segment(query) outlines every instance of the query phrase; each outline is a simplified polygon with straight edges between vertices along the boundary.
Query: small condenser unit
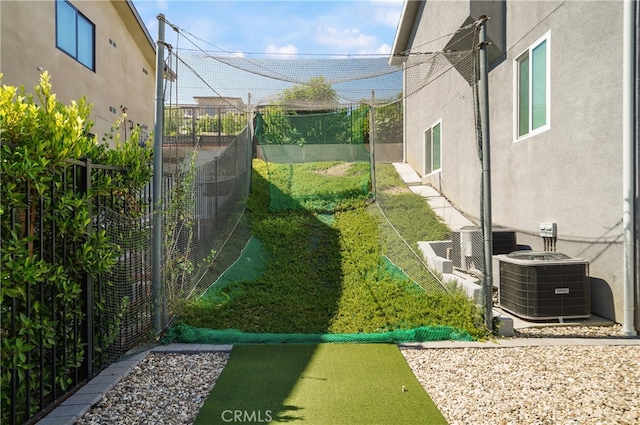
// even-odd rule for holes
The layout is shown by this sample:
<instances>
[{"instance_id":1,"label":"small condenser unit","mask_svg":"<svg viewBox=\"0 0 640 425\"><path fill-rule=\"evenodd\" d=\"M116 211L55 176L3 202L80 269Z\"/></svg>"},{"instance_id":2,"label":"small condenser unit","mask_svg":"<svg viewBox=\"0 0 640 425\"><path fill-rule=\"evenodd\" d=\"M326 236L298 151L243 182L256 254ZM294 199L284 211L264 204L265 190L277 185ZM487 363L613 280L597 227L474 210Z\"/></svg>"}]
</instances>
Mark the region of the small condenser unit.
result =
<instances>
[{"instance_id":1,"label":"small condenser unit","mask_svg":"<svg viewBox=\"0 0 640 425\"><path fill-rule=\"evenodd\" d=\"M573 258L563 254L554 252L517 251L509 254L497 256L499 263L499 291L498 300L501 307L505 310L524 319L539 320L586 318L591 316L590 290L588 272L588 260Z\"/></svg>"},{"instance_id":2,"label":"small condenser unit","mask_svg":"<svg viewBox=\"0 0 640 425\"><path fill-rule=\"evenodd\" d=\"M466 270L474 268L484 272L483 236L481 227L477 226L466 226L458 230L452 231L451 238L452 242L451 259L454 266ZM510 253L517 250L516 233L514 230L498 227L494 227L492 230L493 239L492 247L493 255Z\"/></svg>"}]
</instances>

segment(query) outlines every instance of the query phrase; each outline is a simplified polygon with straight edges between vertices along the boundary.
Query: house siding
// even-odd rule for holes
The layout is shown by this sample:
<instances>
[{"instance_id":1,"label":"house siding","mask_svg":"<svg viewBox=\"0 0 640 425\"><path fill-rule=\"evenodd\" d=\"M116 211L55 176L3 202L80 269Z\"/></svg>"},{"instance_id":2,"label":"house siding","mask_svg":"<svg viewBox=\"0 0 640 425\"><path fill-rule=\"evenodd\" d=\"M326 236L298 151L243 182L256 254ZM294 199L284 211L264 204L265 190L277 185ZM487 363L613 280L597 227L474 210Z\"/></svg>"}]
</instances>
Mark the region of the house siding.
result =
<instances>
[{"instance_id":1,"label":"house siding","mask_svg":"<svg viewBox=\"0 0 640 425\"><path fill-rule=\"evenodd\" d=\"M558 224L557 251L590 260L590 267L593 313L620 322L623 316L622 221L622 121L621 117L622 75L622 2L506 1L503 19L488 23L503 27L493 28L494 34L504 33L505 55L494 64L489 75L493 224L518 230L518 242L537 250L543 250L543 240L538 235L539 223L550 221ZM481 165L477 155L470 87L455 72L429 85L407 101L406 161L422 176L422 143L420 137L425 128L438 120L442 119L442 172L423 176L423 182L438 188L458 207L472 217L479 217ZM550 36L550 126L548 130L522 140L514 139L514 59L545 34ZM438 51L449 39L437 39L456 30L471 3L473 13L481 13L480 2L427 1L408 47L421 46L428 40L436 40L430 48ZM489 2L486 6L495 8L497 2Z\"/></svg>"},{"instance_id":2,"label":"house siding","mask_svg":"<svg viewBox=\"0 0 640 425\"><path fill-rule=\"evenodd\" d=\"M507 12L507 57L505 62L491 72L490 80L493 210L494 223L524 231L517 239L537 250L542 249L542 240L535 234L540 222L551 221L558 224L557 251L589 260L592 279L592 310L597 314L620 322L623 315L621 215L622 172L621 139L622 132L621 107L621 67L615 64L622 63L622 6L620 2L538 2L510 3ZM514 141L513 84L514 58L548 31L550 35L550 106L550 130L520 141Z\"/></svg>"},{"instance_id":3,"label":"house siding","mask_svg":"<svg viewBox=\"0 0 640 425\"><path fill-rule=\"evenodd\" d=\"M3 84L22 86L30 93L38 82L41 67L50 74L54 92L61 101L67 103L85 96L88 102L94 104L90 119L94 122L93 132L99 140L109 131L111 126L121 116L121 105L127 109L127 117L134 124L146 125L148 129L153 129L155 86L155 49L146 36L146 30L139 25L129 3L123 0L105 1L71 1L72 5L95 25L95 73L56 47L56 34L55 1L45 1L0 1L1 42L0 69L3 74ZM108 41L115 42L116 48ZM116 112L109 111L111 106Z\"/></svg>"},{"instance_id":4,"label":"house siding","mask_svg":"<svg viewBox=\"0 0 640 425\"><path fill-rule=\"evenodd\" d=\"M440 182L440 172L433 173L429 176L424 176L424 131L442 118L442 170L447 169L450 158L459 154L450 149L457 149L452 140L465 140L465 129L473 142L473 127L469 128L463 124L473 119L473 110L467 108L467 116L458 120L445 119L455 115L459 97L466 91L471 94L467 84L461 76L454 72L447 72L437 84L430 83L417 93L412 93L406 100L406 160L423 178L425 182L433 183L437 188ZM425 2L417 14L430 25L414 27L411 41L412 53L424 53L442 51L449 39L441 38L442 34L450 34L457 30L469 15L469 4L464 2L443 3L439 2ZM454 115L447 112L451 110Z\"/></svg>"}]
</instances>

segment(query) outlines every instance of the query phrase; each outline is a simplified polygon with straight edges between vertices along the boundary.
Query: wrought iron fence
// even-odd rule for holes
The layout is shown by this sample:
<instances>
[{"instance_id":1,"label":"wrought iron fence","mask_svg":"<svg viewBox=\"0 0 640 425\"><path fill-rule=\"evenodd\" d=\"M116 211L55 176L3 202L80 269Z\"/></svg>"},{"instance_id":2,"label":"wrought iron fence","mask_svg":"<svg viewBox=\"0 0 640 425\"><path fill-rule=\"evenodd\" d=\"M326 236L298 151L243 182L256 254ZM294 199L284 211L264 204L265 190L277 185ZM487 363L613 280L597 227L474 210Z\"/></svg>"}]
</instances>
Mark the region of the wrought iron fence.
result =
<instances>
[{"instance_id":1,"label":"wrought iron fence","mask_svg":"<svg viewBox=\"0 0 640 425\"><path fill-rule=\"evenodd\" d=\"M113 282L119 277L147 276L145 261L134 263L128 260L137 255L146 255L146 242L135 247L121 243L135 232L144 231L144 217L149 214L149 193L126 193L114 190L108 183L127 171L123 168L94 164L89 160L68 162L68 166L45 188L24 182L22 207L10 207L3 213L2 224L4 250L3 267L17 268L3 272L2 323L3 354L2 371L2 423L32 423L129 349L134 342L126 337L119 329L126 326L123 312L134 307L127 299L137 299L131 294L122 296ZM91 275L78 266L78 256L86 254L86 240L106 234L106 228L112 234L127 228L119 240L110 239L111 246L121 250L115 266L110 272ZM86 231L81 234L72 232L57 220L61 215L84 223ZM65 197L73 197L76 203L62 202ZM135 326L144 326L144 321L138 320ZM133 285L128 291L138 291ZM149 304L147 298L140 305Z\"/></svg>"},{"instance_id":2,"label":"wrought iron fence","mask_svg":"<svg viewBox=\"0 0 640 425\"><path fill-rule=\"evenodd\" d=\"M250 185L252 150L247 127L223 146L187 147L178 159L169 155L165 164L163 209L165 238L164 253L165 265L179 266L173 280L165 268L163 284L159 289L152 282L152 254L153 214L152 185L134 193L116 189L113 183L127 174L126 168L95 164L88 160L70 160L64 170L45 190L24 184L22 201L13 206L3 201L2 225L3 243L23 244L14 248L3 246L3 254L22 248L23 257L2 258L3 267L19 264L18 277L11 275L6 268L2 276L3 292L1 307L3 345L20 348L2 351L2 423L34 423L103 369L140 344L156 340L158 308L163 310L166 327L186 300L203 292L230 260L219 256L243 216ZM110 269L87 273L77 263L77 252L82 252L84 243L92 237L103 238L117 253ZM83 234L73 234L55 219L62 215L69 219L87 222ZM50 264L41 276L28 276L29 265L38 262ZM191 166L183 167L189 152L196 152L197 156ZM77 209L59 201L63 197L74 197ZM170 151L175 147L172 140L167 139L164 148ZM169 232L167 224L175 219L177 225ZM4 237L12 232L16 234L15 238Z\"/></svg>"}]
</instances>

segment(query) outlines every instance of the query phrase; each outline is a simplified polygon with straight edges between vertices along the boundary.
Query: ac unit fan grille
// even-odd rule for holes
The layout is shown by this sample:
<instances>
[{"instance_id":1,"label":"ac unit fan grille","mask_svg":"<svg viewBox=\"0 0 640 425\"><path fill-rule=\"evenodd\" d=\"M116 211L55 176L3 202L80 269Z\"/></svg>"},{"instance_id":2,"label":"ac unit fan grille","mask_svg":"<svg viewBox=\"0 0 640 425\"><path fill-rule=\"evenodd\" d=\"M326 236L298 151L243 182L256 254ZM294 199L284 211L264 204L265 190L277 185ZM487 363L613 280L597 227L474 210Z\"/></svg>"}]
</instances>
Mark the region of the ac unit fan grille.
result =
<instances>
[{"instance_id":1,"label":"ac unit fan grille","mask_svg":"<svg viewBox=\"0 0 640 425\"><path fill-rule=\"evenodd\" d=\"M582 263L573 264L531 265L515 264L500 260L500 305L509 311L521 317L535 319L544 319L564 317L590 317L590 296L589 283L586 264Z\"/></svg>"}]
</instances>

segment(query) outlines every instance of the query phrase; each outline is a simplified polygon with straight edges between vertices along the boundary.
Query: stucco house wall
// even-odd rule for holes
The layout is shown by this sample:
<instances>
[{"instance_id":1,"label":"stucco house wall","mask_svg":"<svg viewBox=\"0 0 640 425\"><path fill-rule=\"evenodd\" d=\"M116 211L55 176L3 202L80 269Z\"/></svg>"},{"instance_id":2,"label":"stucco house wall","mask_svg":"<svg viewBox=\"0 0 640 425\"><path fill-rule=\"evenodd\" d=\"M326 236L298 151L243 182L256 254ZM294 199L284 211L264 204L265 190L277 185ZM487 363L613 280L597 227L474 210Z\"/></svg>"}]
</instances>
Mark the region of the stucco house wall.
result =
<instances>
[{"instance_id":1,"label":"stucco house wall","mask_svg":"<svg viewBox=\"0 0 640 425\"><path fill-rule=\"evenodd\" d=\"M622 270L622 148L621 98L622 94L622 6L621 2L510 2L507 9L507 57L504 63L492 71L490 78L493 206L494 222L522 231L518 239L536 249L542 249L542 241L537 232L540 222L556 222L558 227L557 250L569 255L589 259L592 279L592 309L594 313L620 322L623 315ZM547 131L520 141L514 139L513 78L514 58L547 32L550 37L550 127Z\"/></svg>"},{"instance_id":2,"label":"stucco house wall","mask_svg":"<svg viewBox=\"0 0 640 425\"><path fill-rule=\"evenodd\" d=\"M83 15L95 25L95 71L86 67L56 47L56 0L42 1L4 1L0 1L0 70L3 74L3 84L22 86L30 93L37 83L42 69L50 74L54 92L61 101L66 103L84 96L93 106L91 118L94 123L93 134L100 140L122 113L122 108L126 108L128 124L146 126L148 133L153 129L155 86L155 48L153 42L132 3L126 0L94 1L70 0L71 4ZM124 130L119 134L124 137Z\"/></svg>"},{"instance_id":3,"label":"stucco house wall","mask_svg":"<svg viewBox=\"0 0 640 425\"><path fill-rule=\"evenodd\" d=\"M444 48L450 37L440 38L456 30L468 12L476 19L483 13L491 18L491 12L502 11L500 19L489 21L495 35L504 34L503 56L493 63L489 74L493 225L518 230L518 243L531 246L533 250L543 250L543 241L539 234L539 223L556 222L558 231L557 251L590 260L592 313L621 322L623 315L622 248L622 105L622 1L587 2L563 1L426 1L415 15L411 36L404 47L394 45L395 49L434 51ZM433 185L463 211L473 217L479 217L481 165L477 154L470 86L461 78L448 76L426 86L419 94L406 99L405 159L422 177L424 183ZM549 37L550 112L549 129L521 140L516 137L515 125L514 60L545 34ZM424 130L438 120L442 123L442 166L440 172L424 175Z\"/></svg>"}]
</instances>

